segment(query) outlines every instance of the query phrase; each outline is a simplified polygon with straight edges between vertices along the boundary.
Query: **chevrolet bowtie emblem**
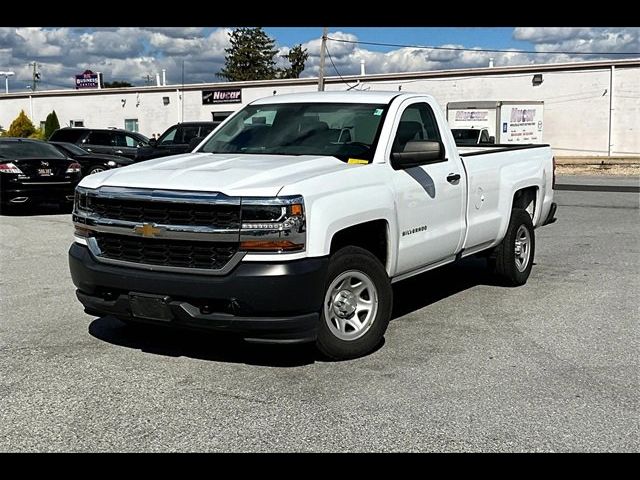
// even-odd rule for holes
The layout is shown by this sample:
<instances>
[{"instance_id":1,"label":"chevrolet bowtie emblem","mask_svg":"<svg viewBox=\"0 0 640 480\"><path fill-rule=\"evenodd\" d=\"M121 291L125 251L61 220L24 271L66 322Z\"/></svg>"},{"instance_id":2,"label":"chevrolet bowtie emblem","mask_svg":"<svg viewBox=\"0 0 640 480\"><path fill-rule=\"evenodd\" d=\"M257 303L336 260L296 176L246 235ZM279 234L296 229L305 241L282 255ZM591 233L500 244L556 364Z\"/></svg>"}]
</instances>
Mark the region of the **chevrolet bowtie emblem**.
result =
<instances>
[{"instance_id":1,"label":"chevrolet bowtie emblem","mask_svg":"<svg viewBox=\"0 0 640 480\"><path fill-rule=\"evenodd\" d=\"M143 236L144 237L154 237L163 230L151 223L144 223L141 225L136 225L134 228L134 232Z\"/></svg>"}]
</instances>

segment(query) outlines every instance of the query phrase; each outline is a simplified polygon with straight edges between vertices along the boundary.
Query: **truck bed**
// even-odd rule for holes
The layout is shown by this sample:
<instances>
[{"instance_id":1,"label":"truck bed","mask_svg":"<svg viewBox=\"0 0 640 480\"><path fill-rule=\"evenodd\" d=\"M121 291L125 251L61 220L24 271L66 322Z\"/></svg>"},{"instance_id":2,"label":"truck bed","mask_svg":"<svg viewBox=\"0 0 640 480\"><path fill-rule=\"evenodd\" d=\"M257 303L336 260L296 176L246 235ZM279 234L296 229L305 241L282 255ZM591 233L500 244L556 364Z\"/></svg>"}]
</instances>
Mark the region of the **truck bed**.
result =
<instances>
[{"instance_id":1,"label":"truck bed","mask_svg":"<svg viewBox=\"0 0 640 480\"><path fill-rule=\"evenodd\" d=\"M533 219L534 227L542 224L551 207L553 193L552 189L553 167L551 146L542 144L516 145L497 144L484 146L464 147L459 149L462 162L468 177L467 192L467 232L463 247L466 252L480 250L492 246L496 240L502 238L508 224L513 198L511 193L522 188L537 188L536 204Z\"/></svg>"}]
</instances>

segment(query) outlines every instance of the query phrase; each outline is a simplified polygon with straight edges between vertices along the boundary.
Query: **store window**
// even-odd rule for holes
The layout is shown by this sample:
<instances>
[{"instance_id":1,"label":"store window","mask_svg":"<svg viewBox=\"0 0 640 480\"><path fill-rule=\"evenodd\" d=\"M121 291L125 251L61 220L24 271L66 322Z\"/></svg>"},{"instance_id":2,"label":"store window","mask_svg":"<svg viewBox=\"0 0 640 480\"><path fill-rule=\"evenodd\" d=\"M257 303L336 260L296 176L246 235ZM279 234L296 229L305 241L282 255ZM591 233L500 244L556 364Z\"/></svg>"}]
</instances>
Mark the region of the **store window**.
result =
<instances>
[{"instance_id":1,"label":"store window","mask_svg":"<svg viewBox=\"0 0 640 480\"><path fill-rule=\"evenodd\" d=\"M138 132L139 130L138 119L125 119L124 124L124 129L128 131L134 132Z\"/></svg>"}]
</instances>

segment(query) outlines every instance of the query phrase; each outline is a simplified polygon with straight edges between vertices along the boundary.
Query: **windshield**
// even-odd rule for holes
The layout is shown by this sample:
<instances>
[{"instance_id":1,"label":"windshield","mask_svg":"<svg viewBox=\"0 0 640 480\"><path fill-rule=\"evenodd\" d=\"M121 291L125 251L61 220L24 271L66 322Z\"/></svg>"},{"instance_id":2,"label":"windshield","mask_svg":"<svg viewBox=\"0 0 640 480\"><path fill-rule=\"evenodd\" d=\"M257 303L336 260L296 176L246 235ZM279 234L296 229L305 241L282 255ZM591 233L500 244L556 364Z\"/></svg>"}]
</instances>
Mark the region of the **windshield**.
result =
<instances>
[{"instance_id":1,"label":"windshield","mask_svg":"<svg viewBox=\"0 0 640 480\"><path fill-rule=\"evenodd\" d=\"M60 148L70 154L76 156L88 155L90 153L73 144L69 143L53 143L56 147Z\"/></svg>"},{"instance_id":2,"label":"windshield","mask_svg":"<svg viewBox=\"0 0 640 480\"><path fill-rule=\"evenodd\" d=\"M45 143L24 141L12 141L10 142L0 142L0 157L17 159L24 158L54 158L62 159L66 157L53 146Z\"/></svg>"},{"instance_id":3,"label":"windshield","mask_svg":"<svg viewBox=\"0 0 640 480\"><path fill-rule=\"evenodd\" d=\"M477 142L480 130L472 129L452 129L452 133L456 142L461 141L468 141Z\"/></svg>"},{"instance_id":4,"label":"windshield","mask_svg":"<svg viewBox=\"0 0 640 480\"><path fill-rule=\"evenodd\" d=\"M199 151L211 153L276 154L287 155L324 155L333 156L345 161L350 157L368 160L372 160L386 105L377 104L339 103L288 103L284 104L250 105L244 108L224 126L214 133Z\"/></svg>"}]
</instances>

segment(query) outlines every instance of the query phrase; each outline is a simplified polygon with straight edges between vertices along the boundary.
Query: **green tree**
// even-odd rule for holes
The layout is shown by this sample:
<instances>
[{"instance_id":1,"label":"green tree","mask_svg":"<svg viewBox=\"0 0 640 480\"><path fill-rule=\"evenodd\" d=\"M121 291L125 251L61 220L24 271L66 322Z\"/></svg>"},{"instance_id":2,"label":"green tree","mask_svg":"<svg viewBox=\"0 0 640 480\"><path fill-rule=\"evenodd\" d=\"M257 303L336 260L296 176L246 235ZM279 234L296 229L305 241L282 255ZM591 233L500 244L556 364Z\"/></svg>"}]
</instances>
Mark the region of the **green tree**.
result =
<instances>
[{"instance_id":1,"label":"green tree","mask_svg":"<svg viewBox=\"0 0 640 480\"><path fill-rule=\"evenodd\" d=\"M46 118L43 135L45 139L49 139L53 132L60 128L59 120L54 109Z\"/></svg>"},{"instance_id":2,"label":"green tree","mask_svg":"<svg viewBox=\"0 0 640 480\"><path fill-rule=\"evenodd\" d=\"M103 84L104 88L116 88L129 87L133 87L134 85L128 82L124 81L115 81L111 82L104 82Z\"/></svg>"},{"instance_id":3,"label":"green tree","mask_svg":"<svg viewBox=\"0 0 640 480\"><path fill-rule=\"evenodd\" d=\"M14 137L28 137L36 133L36 129L32 122L25 114L24 110L23 109L11 124L5 136Z\"/></svg>"},{"instance_id":4,"label":"green tree","mask_svg":"<svg viewBox=\"0 0 640 480\"><path fill-rule=\"evenodd\" d=\"M278 71L275 66L275 58L277 51L274 47L275 41L266 34L261 27L252 28L242 27L233 30L229 35L231 46L225 49L226 54L224 66L217 75L229 81L266 80L277 78Z\"/></svg>"},{"instance_id":5,"label":"green tree","mask_svg":"<svg viewBox=\"0 0 640 480\"><path fill-rule=\"evenodd\" d=\"M280 71L279 78L298 78L304 69L305 67L305 63L309 56L307 49L302 48L300 43L289 50L288 55L282 55L282 57L288 60L290 64L290 67L285 68Z\"/></svg>"}]
</instances>

